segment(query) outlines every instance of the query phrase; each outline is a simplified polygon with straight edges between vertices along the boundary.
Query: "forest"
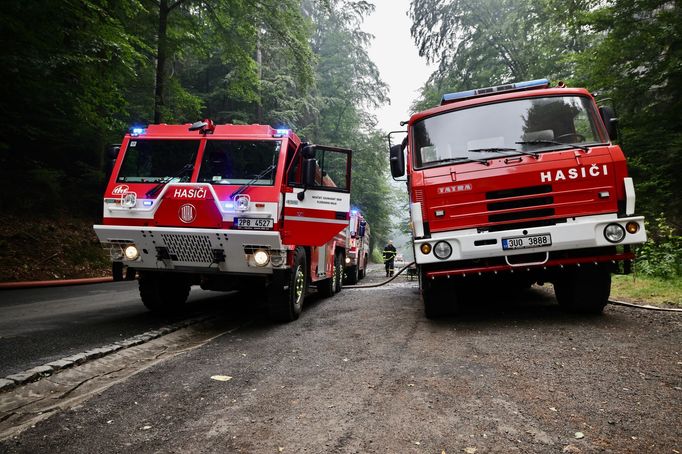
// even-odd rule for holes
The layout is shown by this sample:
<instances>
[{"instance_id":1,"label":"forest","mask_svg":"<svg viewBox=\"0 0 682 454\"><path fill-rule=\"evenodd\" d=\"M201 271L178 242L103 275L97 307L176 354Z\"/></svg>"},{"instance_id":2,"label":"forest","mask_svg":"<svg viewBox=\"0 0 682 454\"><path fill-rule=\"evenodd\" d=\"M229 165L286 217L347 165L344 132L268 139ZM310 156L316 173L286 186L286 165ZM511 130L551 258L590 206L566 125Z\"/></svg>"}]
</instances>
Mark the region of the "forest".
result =
<instances>
[{"instance_id":1,"label":"forest","mask_svg":"<svg viewBox=\"0 0 682 454\"><path fill-rule=\"evenodd\" d=\"M378 242L388 238L399 197L389 183L386 141L370 109L389 102L389 90L367 52L372 36L362 30L363 20L375 10L371 0L61 0L5 1L0 12L0 113L4 119L0 145L0 183L3 217L11 215L10 222L30 225L31 218L76 217L96 222L101 206L105 153L134 124L183 123L209 117L216 123L258 123L291 128L310 142L353 148L353 205L366 213ZM543 77L587 88L616 109L620 122L620 143L626 154L638 191L638 212L648 217L651 242L640 252L644 269L659 275L680 275L681 180L682 158L682 6L678 0L412 0L407 14L412 21L411 34L421 54L438 66L412 105L413 112L437 104L442 93Z\"/></svg>"}]
</instances>

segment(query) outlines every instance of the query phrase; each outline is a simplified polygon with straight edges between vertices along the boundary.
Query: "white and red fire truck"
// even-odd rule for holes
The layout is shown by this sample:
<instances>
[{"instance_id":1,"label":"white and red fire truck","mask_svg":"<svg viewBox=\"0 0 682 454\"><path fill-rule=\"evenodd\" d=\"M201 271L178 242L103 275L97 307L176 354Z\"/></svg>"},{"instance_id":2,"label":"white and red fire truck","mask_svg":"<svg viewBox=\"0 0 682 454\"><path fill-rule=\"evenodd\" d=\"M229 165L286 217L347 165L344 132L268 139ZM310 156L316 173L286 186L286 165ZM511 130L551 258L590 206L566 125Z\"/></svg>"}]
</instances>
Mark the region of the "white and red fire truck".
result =
<instances>
[{"instance_id":1,"label":"white and red fire truck","mask_svg":"<svg viewBox=\"0 0 682 454\"><path fill-rule=\"evenodd\" d=\"M345 260L344 277L344 282L348 284L355 284L366 275L366 272L370 254L370 239L371 237L369 225L362 214L357 210L352 210L346 236L348 240Z\"/></svg>"},{"instance_id":2,"label":"white and red fire truck","mask_svg":"<svg viewBox=\"0 0 682 454\"><path fill-rule=\"evenodd\" d=\"M476 294L482 286L510 289L525 287L535 282L552 282L558 302L571 310L600 313L608 301L612 272L629 272L633 254L631 247L646 241L643 218L635 215L635 192L632 179L628 176L625 157L620 147L611 142L616 136L616 119L610 107L598 107L592 95L585 89L565 87L562 82L554 88L544 79L443 95L440 106L413 115L408 122L408 134L402 144L390 147L391 170L395 178L404 175L406 164L414 249L426 315L432 318L454 308L464 295Z\"/></svg>"},{"instance_id":3,"label":"white and red fire truck","mask_svg":"<svg viewBox=\"0 0 682 454\"><path fill-rule=\"evenodd\" d=\"M141 300L152 311L174 310L185 303L192 284L208 290L242 289L266 299L271 317L286 322L298 318L309 284L328 296L340 291L346 247L345 229L349 222L351 150L303 143L293 132L260 125L214 125L209 119L190 125L151 125L146 128L133 128L124 138L105 193L103 224L93 226L99 239L114 259L137 271Z\"/></svg>"}]
</instances>

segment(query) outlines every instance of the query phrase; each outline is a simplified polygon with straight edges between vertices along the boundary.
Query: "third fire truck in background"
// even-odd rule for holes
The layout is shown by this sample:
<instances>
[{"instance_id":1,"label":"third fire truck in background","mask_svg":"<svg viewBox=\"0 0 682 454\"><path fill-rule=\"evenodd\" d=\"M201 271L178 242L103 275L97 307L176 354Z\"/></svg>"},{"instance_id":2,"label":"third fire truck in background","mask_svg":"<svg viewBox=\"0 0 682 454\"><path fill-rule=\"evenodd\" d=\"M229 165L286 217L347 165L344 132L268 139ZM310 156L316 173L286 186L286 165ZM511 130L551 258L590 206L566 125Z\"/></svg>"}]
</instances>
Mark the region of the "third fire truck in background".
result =
<instances>
[{"instance_id":1,"label":"third fire truck in background","mask_svg":"<svg viewBox=\"0 0 682 454\"><path fill-rule=\"evenodd\" d=\"M209 290L244 290L253 304L265 299L274 320L289 321L298 318L309 284L328 297L340 291L346 247L345 231L350 218L350 184L351 150L303 143L293 132L260 125L216 125L206 120L192 125L151 125L146 128L134 128L123 140L104 197L104 220L93 228L115 262L120 262L139 275L139 293L144 304L153 311L173 310L184 304L193 284Z\"/></svg>"},{"instance_id":2,"label":"third fire truck in background","mask_svg":"<svg viewBox=\"0 0 682 454\"><path fill-rule=\"evenodd\" d=\"M370 255L370 229L369 225L361 213L357 210L352 210L349 223L346 234L347 240L347 246L344 271L345 283L350 284L355 284L366 275L367 268Z\"/></svg>"},{"instance_id":3,"label":"third fire truck in background","mask_svg":"<svg viewBox=\"0 0 682 454\"><path fill-rule=\"evenodd\" d=\"M616 136L616 118L611 107L598 107L592 95L585 88L550 87L544 79L443 95L441 106L413 115L408 124L408 135L403 143L390 147L391 170L395 178L404 175L406 166L414 249L426 315L431 318L450 310L466 295L471 295L488 286L510 290L527 286L535 282L552 282L558 302L574 311L601 312L610 294L611 272L628 272L633 258L632 246L646 242L643 217L635 216L635 192L632 179L628 176L625 157L620 147L611 142Z\"/></svg>"}]
</instances>

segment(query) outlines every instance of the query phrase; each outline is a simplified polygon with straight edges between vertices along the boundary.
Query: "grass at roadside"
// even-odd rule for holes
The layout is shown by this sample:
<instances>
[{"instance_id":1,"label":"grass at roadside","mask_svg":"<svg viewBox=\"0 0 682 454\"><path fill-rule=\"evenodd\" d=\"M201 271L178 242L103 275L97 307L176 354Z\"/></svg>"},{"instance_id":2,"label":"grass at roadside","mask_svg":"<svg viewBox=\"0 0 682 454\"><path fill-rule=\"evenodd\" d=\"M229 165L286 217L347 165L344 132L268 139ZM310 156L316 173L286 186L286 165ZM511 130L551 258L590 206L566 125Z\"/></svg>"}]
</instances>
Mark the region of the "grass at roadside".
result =
<instances>
[{"instance_id":1,"label":"grass at roadside","mask_svg":"<svg viewBox=\"0 0 682 454\"><path fill-rule=\"evenodd\" d=\"M627 276L617 275L613 275L611 295L612 299L666 306L671 306L682 307L682 279L663 279L632 274Z\"/></svg>"}]
</instances>

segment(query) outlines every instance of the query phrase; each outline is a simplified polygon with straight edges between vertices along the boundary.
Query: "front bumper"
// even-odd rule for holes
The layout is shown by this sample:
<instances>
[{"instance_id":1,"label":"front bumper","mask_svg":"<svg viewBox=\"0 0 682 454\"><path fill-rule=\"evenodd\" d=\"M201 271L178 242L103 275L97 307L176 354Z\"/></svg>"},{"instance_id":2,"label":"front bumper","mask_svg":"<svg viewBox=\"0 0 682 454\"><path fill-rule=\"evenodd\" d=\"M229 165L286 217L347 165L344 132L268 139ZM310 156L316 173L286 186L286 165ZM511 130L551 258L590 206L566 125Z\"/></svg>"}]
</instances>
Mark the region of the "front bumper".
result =
<instances>
[{"instance_id":1,"label":"front bumper","mask_svg":"<svg viewBox=\"0 0 682 454\"><path fill-rule=\"evenodd\" d=\"M142 227L95 225L93 228L104 247L114 252L125 245L136 245L140 255L136 260L122 260L126 265L141 270L170 270L205 273L218 272L238 274L271 275L274 269L282 269L287 267L286 253L288 249L282 245L280 232L248 230L188 229L161 227ZM253 255L256 250L265 250L271 258L265 266L256 265Z\"/></svg>"},{"instance_id":2,"label":"front bumper","mask_svg":"<svg viewBox=\"0 0 682 454\"><path fill-rule=\"evenodd\" d=\"M608 224L617 223L623 226L629 222L636 222L639 226L638 232L634 234L626 233L624 240L616 245L632 245L644 243L646 239L643 217L618 218L616 214L589 216L569 219L566 223L551 226L493 232L480 232L476 229L434 233L431 238L415 240L415 257L417 264L445 264L449 262L490 258L497 257L512 257L516 255L520 255L615 246L604 238L603 230ZM513 250L502 250L502 239L536 235L550 233L552 242L551 246L546 246ZM428 254L423 254L421 250L421 244L428 243L432 246L440 241L446 241L452 248L452 253L447 259L441 260L434 255L433 251ZM527 266L527 263L512 263L508 266ZM539 265L544 263L530 263L534 265Z\"/></svg>"}]
</instances>

